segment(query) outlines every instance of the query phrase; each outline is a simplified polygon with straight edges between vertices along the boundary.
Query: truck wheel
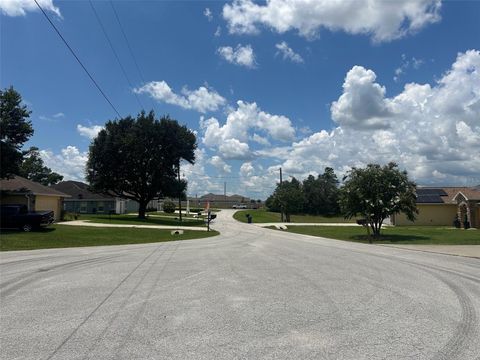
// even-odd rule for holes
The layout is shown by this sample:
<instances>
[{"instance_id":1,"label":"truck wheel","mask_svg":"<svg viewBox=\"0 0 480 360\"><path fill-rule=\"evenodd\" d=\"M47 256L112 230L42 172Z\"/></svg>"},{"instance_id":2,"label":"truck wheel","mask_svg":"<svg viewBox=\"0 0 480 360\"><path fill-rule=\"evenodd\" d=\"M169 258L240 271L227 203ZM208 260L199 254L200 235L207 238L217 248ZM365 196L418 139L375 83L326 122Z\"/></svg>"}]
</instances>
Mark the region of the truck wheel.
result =
<instances>
[{"instance_id":1,"label":"truck wheel","mask_svg":"<svg viewBox=\"0 0 480 360\"><path fill-rule=\"evenodd\" d=\"M22 229L22 231L26 232L30 232L32 229L32 225L30 224L24 224L21 229Z\"/></svg>"}]
</instances>

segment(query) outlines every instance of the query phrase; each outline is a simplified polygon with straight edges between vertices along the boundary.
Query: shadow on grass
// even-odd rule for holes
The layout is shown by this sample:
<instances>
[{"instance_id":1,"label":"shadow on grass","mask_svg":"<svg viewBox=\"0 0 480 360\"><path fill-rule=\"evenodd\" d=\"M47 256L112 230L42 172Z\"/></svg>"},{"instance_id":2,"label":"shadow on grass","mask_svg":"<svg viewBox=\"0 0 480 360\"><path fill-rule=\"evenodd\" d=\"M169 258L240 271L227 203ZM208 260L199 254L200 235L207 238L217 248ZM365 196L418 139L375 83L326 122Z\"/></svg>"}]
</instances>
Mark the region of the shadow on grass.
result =
<instances>
[{"instance_id":1,"label":"shadow on grass","mask_svg":"<svg viewBox=\"0 0 480 360\"><path fill-rule=\"evenodd\" d=\"M0 231L1 235L17 234L22 233L26 234L33 233L50 233L55 231L56 230L55 228L47 227L43 227L35 229L34 229L30 232L24 232L23 230L17 229L1 229Z\"/></svg>"},{"instance_id":2,"label":"shadow on grass","mask_svg":"<svg viewBox=\"0 0 480 360\"><path fill-rule=\"evenodd\" d=\"M203 225L203 220L184 220L180 223L179 218L174 217L170 218L157 218L149 217L142 219L133 216L129 217L112 215L111 217L107 215L105 216L97 216L90 218L86 217L85 220L91 220L95 222L107 222L114 223L138 223L160 225L175 225L192 226L196 226Z\"/></svg>"},{"instance_id":3,"label":"shadow on grass","mask_svg":"<svg viewBox=\"0 0 480 360\"><path fill-rule=\"evenodd\" d=\"M388 235L382 235L378 238L372 238L367 235L356 235L348 237L353 241L369 242L369 240L373 240L373 243L385 242L389 242L393 243L398 242L409 242L424 241L428 241L432 239L427 236L411 235L390 234Z\"/></svg>"}]
</instances>

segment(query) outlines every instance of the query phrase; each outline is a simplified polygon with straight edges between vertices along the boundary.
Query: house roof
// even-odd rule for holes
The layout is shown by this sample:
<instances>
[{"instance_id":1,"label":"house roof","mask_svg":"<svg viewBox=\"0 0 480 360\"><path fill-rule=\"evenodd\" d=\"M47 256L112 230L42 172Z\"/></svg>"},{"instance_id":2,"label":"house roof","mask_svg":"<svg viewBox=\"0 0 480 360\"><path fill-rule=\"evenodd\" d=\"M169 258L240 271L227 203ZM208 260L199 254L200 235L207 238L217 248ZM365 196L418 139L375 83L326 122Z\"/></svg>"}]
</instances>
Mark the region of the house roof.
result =
<instances>
[{"instance_id":1,"label":"house roof","mask_svg":"<svg viewBox=\"0 0 480 360\"><path fill-rule=\"evenodd\" d=\"M217 194L209 193L200 197L200 200L219 201L223 201L225 200L225 196L222 194ZM251 199L250 198L243 196L235 194L236 195L227 196L226 195L226 200L231 202L234 201L240 201L243 199L244 201L248 201Z\"/></svg>"},{"instance_id":2,"label":"house roof","mask_svg":"<svg viewBox=\"0 0 480 360\"><path fill-rule=\"evenodd\" d=\"M91 200L99 201L104 200L112 200L116 197L110 195L94 193L88 189L88 185L82 182L74 181L63 181L50 187L54 189L70 195L72 199Z\"/></svg>"},{"instance_id":3,"label":"house roof","mask_svg":"<svg viewBox=\"0 0 480 360\"><path fill-rule=\"evenodd\" d=\"M473 187L418 187L417 190L417 203L432 204L439 204L443 203L448 204L453 204L457 202L455 198L460 192L469 200L480 200L480 189Z\"/></svg>"},{"instance_id":4,"label":"house roof","mask_svg":"<svg viewBox=\"0 0 480 360\"><path fill-rule=\"evenodd\" d=\"M19 176L15 176L10 179L4 179L0 180L0 186L1 190L9 193L28 194L49 196L70 197L68 194L32 181Z\"/></svg>"}]
</instances>

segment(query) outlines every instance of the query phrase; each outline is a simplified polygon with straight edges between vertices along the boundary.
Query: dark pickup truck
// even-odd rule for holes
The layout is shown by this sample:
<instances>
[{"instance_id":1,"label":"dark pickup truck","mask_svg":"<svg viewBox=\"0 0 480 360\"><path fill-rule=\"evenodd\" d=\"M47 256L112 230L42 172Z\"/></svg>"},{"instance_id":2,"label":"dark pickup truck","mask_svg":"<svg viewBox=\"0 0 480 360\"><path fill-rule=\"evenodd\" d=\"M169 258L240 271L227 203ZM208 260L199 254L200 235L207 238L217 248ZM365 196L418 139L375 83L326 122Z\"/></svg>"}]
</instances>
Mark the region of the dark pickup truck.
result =
<instances>
[{"instance_id":1,"label":"dark pickup truck","mask_svg":"<svg viewBox=\"0 0 480 360\"><path fill-rule=\"evenodd\" d=\"M42 226L48 226L54 222L54 211L43 211L29 212L25 205L1 205L0 210L1 219L0 226L2 228L17 228L26 232L39 228Z\"/></svg>"}]
</instances>

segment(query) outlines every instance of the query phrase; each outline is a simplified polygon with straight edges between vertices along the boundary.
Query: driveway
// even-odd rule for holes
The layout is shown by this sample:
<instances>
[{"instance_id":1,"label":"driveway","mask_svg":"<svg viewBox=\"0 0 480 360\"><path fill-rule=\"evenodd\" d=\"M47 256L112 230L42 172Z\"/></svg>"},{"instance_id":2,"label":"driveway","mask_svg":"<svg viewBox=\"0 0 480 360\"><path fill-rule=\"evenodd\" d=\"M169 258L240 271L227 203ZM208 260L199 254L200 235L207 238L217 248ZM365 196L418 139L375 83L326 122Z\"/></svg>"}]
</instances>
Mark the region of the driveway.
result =
<instances>
[{"instance_id":1,"label":"driveway","mask_svg":"<svg viewBox=\"0 0 480 360\"><path fill-rule=\"evenodd\" d=\"M480 355L480 261L475 259L323 239L271 230L236 222L231 217L232 211L221 211L213 227L223 234L212 238L152 244L10 252L0 254L1 318L1 359L393 359L478 359Z\"/></svg>"}]
</instances>

